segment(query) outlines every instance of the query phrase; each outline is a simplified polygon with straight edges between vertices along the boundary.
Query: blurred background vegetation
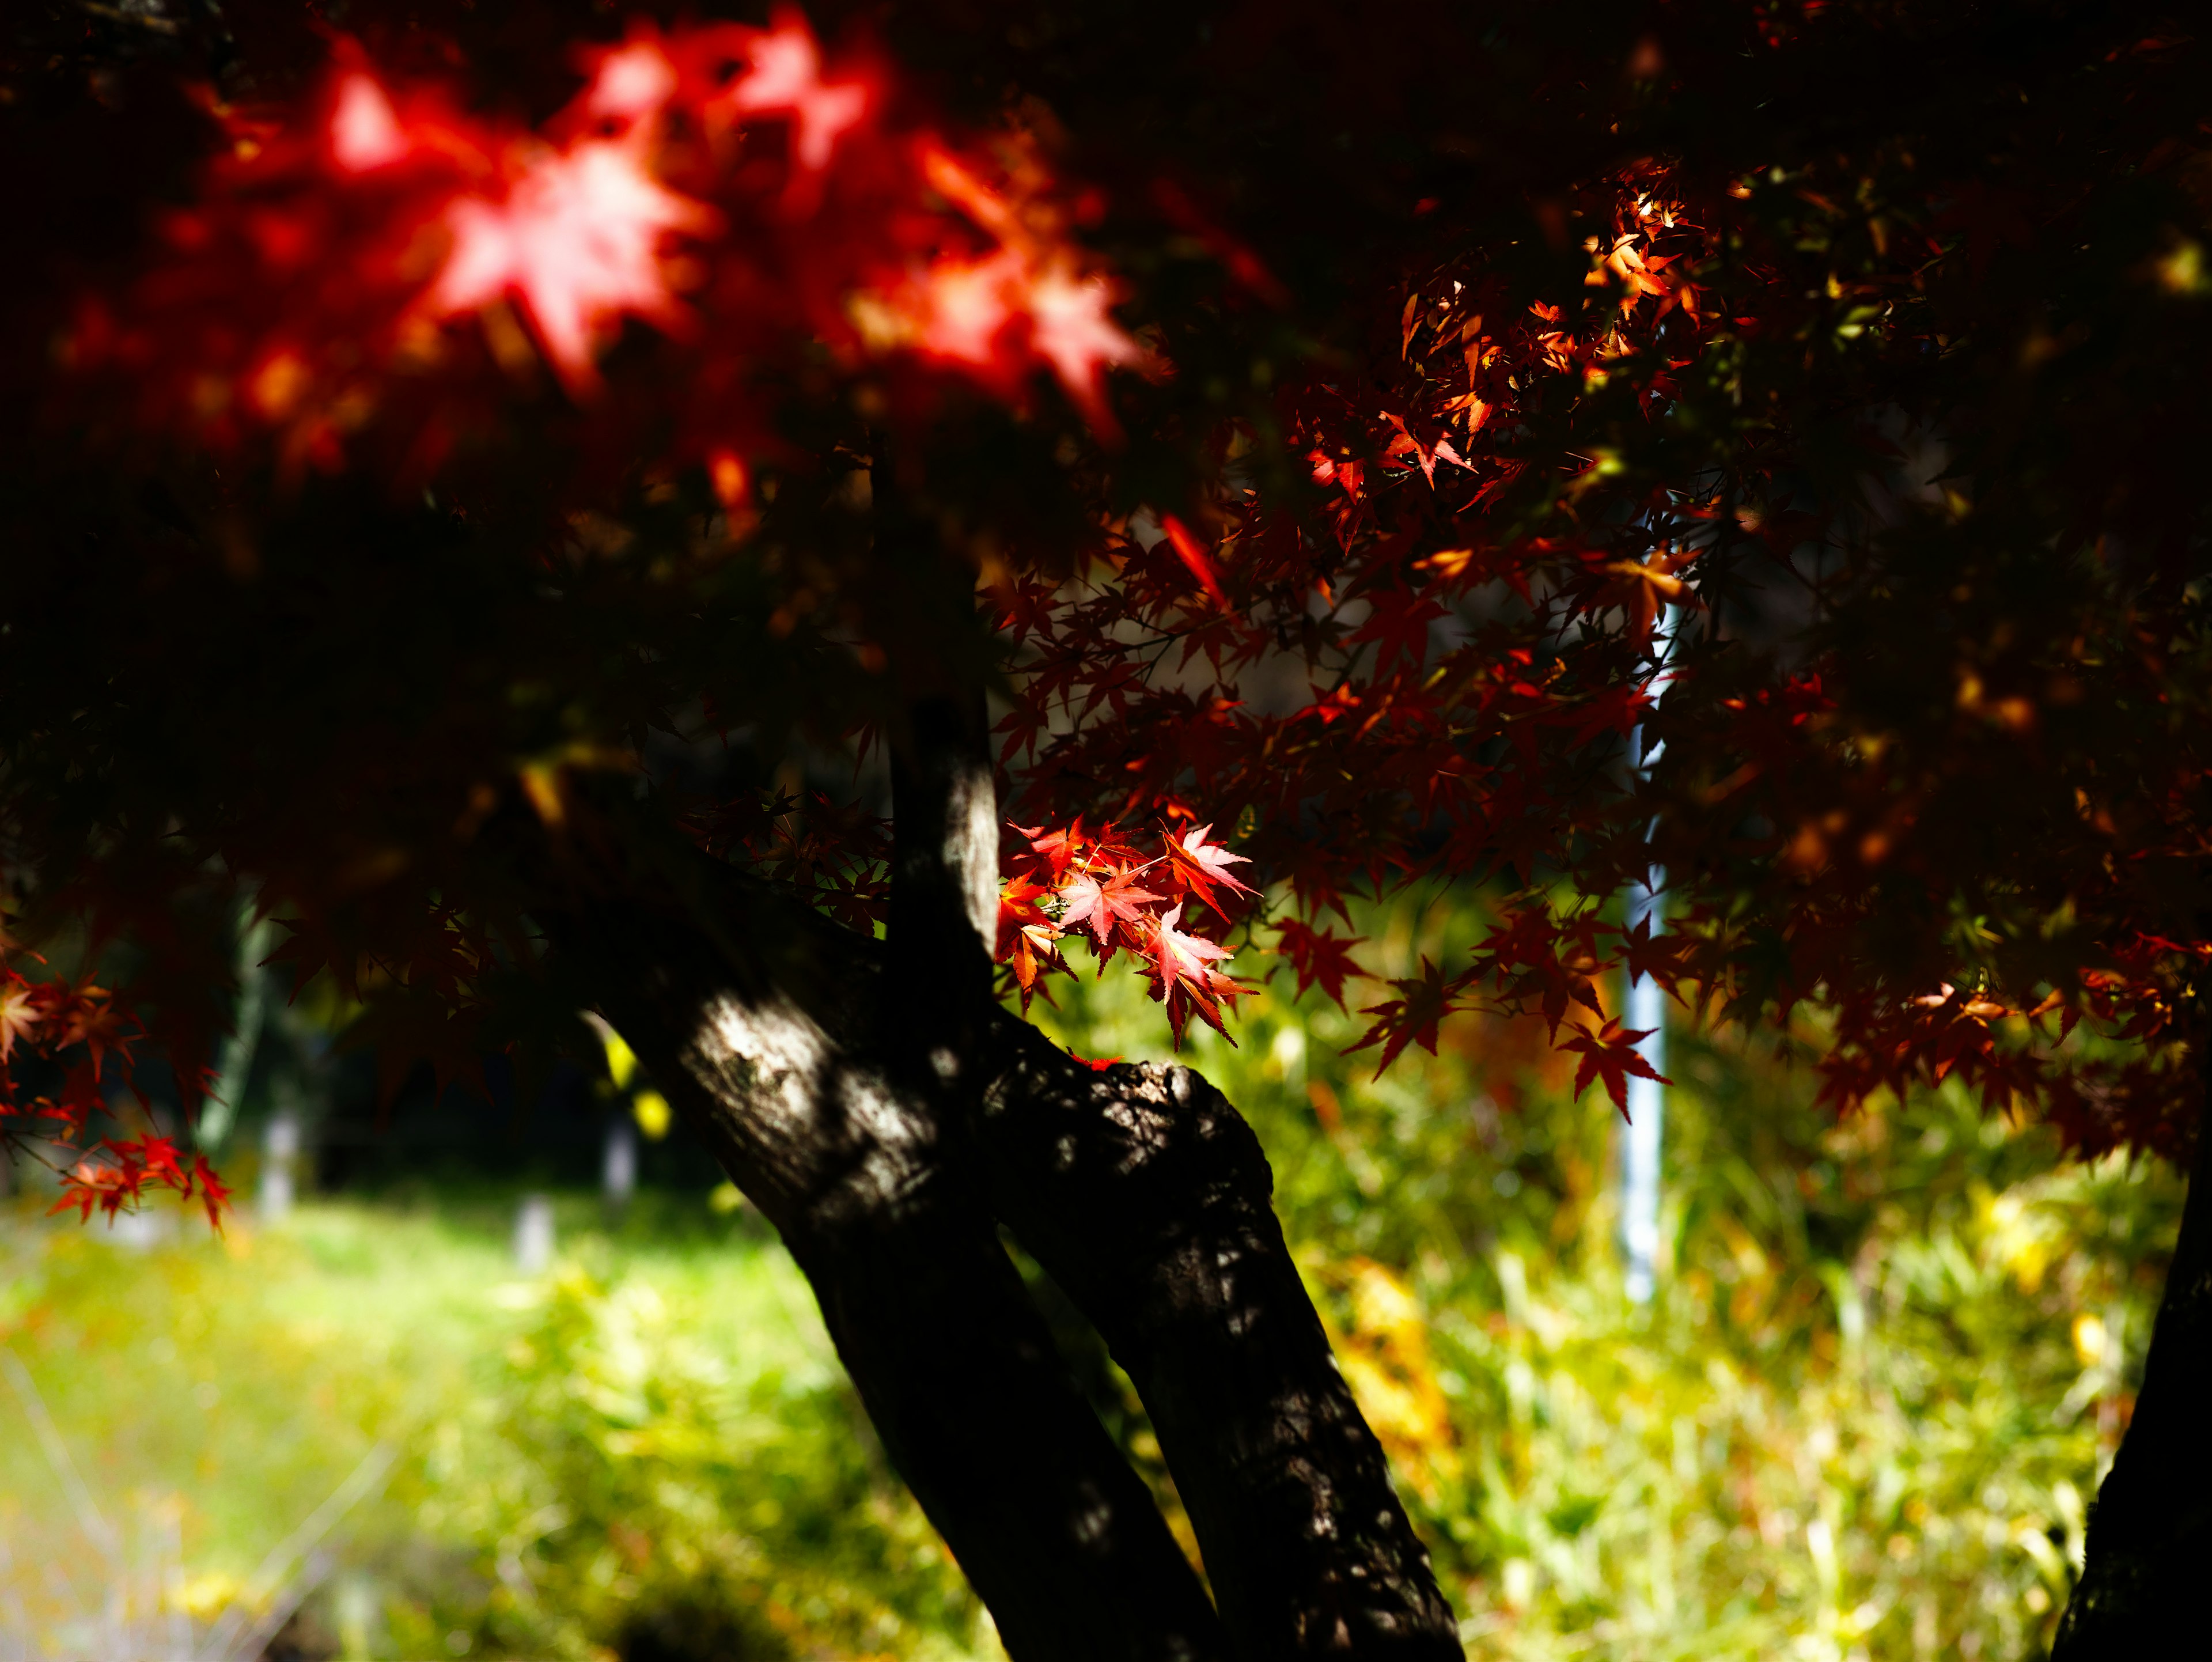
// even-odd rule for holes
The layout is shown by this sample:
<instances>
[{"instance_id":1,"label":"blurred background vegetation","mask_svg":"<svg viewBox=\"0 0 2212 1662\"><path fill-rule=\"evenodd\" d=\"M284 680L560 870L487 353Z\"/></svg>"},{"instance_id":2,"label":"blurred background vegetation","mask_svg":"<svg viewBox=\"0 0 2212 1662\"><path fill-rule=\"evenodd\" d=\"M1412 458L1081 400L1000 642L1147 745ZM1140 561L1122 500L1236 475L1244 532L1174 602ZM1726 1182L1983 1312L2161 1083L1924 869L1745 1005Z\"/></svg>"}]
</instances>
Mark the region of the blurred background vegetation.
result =
<instances>
[{"instance_id":1,"label":"blurred background vegetation","mask_svg":"<svg viewBox=\"0 0 2212 1662\"><path fill-rule=\"evenodd\" d=\"M1201 1030L1185 1055L1245 1109L1274 1161L1283 1224L1479 1658L2031 1658L2045 1649L2080 1555L2085 1506L2124 1428L2179 1209L2179 1178L2152 1165L2063 1166L2046 1135L1984 1117L1947 1091L1838 1124L1786 1052L1723 1033L1673 1038L1659 1295L1641 1310L1625 1298L1613 1236L1615 1116L1596 1092L1577 1104L1540 1026L1462 1017L1378 1082L1343 1050L1361 1026L1314 996L1292 1002L1285 971L1246 1003L1235 1049ZM114 1231L45 1220L35 1189L0 1214L0 1341L22 1365L0 1413L0 1656L106 1657L116 1633L191 1632L289 1657L614 1659L641 1662L998 1655L988 1620L882 1457L789 1259L681 1134L646 1138L635 1193L611 1202L592 1180L609 1106L665 1131L654 1099L615 1099L611 1081L562 1082L488 1143L409 1141L405 1125L440 1123L434 1103L404 1104L396 1140L366 1141L323 1045L295 1032L252 1076L227 1165L250 1197L266 1117L297 1111L324 1154L289 1218L258 1220L249 1202L222 1239L167 1215ZM1119 965L1037 1013L1054 1035L1090 1056L1164 1055L1164 1027ZM1133 1394L1051 1288L1031 1274L1103 1414L1190 1538ZM1480 913L1462 894L1376 915L1370 969L1400 975L1473 939ZM516 1232L526 1194L550 1199L551 1257Z\"/></svg>"}]
</instances>

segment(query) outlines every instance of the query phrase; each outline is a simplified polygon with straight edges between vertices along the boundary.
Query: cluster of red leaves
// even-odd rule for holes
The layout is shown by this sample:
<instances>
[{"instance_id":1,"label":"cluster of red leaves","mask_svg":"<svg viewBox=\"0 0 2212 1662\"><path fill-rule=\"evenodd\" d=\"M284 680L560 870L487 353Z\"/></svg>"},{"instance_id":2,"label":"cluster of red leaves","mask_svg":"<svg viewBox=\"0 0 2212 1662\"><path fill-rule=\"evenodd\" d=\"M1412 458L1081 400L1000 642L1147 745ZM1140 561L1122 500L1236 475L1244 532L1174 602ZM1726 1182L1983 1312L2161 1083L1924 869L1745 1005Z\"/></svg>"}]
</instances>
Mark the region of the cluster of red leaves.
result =
<instances>
[{"instance_id":1,"label":"cluster of red leaves","mask_svg":"<svg viewBox=\"0 0 2212 1662\"><path fill-rule=\"evenodd\" d=\"M1164 1004L1178 1044L1192 1014L1226 1035L1223 1008L1246 989L1224 971L1232 951L1191 928L1186 908L1203 905L1225 923L1238 898L1256 892L1229 868L1247 860L1211 840L1212 826L1160 830L1161 853L1149 857L1109 829L1087 834L1080 817L1061 829L1014 827L1027 848L1011 855L1000 898L996 950L1026 1008L1046 972L1073 973L1060 950L1063 939L1087 934L1101 974L1118 950L1128 948L1150 984L1152 997Z\"/></svg>"},{"instance_id":2,"label":"cluster of red leaves","mask_svg":"<svg viewBox=\"0 0 2212 1662\"><path fill-rule=\"evenodd\" d=\"M1817 679L1774 687L1766 710L1801 703L1794 715L1752 720L1718 727L1704 766L1668 781L1677 813L1658 820L1653 842L1675 884L1674 947L1652 966L1669 984L1687 983L1707 1009L1786 1025L1802 1001L1826 1013L1813 1032L1825 1102L1846 1113L1875 1096L1956 1080L1994 1111L2027 1113L2052 1123L2069 1146L2091 1155L2124 1146L2180 1154L2197 1120L2202 1090L2192 1054L2200 1039L2185 1014L2203 976L2207 947L2148 932L2174 926L2175 906L2164 896L2145 904L2136 892L2154 874L2187 870L2206 856L2203 828L2181 813L2162 825L2076 837L2002 785L1973 800L1973 769L1947 785L1948 803L1922 802L1911 760L1874 761L1844 740L1845 724L1807 707L1823 705ZM1986 865L1962 874L1954 863L1962 825L1980 831L2017 816ZM2195 794L2190 746L2169 757L2170 775L2138 782L2177 806ZM1900 913L1927 930L1899 953ZM1973 755L1978 734L1957 734L1962 754Z\"/></svg>"},{"instance_id":3,"label":"cluster of red leaves","mask_svg":"<svg viewBox=\"0 0 2212 1662\"><path fill-rule=\"evenodd\" d=\"M1353 941L1315 926L1354 892L1425 874L1554 870L1571 840L1610 826L1603 780L1653 692L1649 639L1656 607L1684 594L1685 551L1574 536L1572 521L1518 535L1516 520L1571 506L1606 477L1601 457L1572 458L1561 481L1529 459L1526 425L1554 403L1620 373L1662 397L1672 353L1694 350L1702 297L1673 268L1711 240L1644 173L1605 183L1615 233L1591 259L1603 298L1575 320L1553 305L1510 306L1504 283L1463 265L1405 297L1383 384L1316 379L1285 389L1278 410L1306 490L1248 490L1161 518L1157 541L1124 531L1105 583L1003 585L999 620L1024 667L1018 703L1001 724L1006 761L1024 761L1025 800L1051 813L1206 814L1246 826L1256 868L1286 883L1299 914L1273 925L1299 980L1342 1003ZM1369 1012L1385 1067L1412 1041L1433 1048L1439 1020L1487 989L1492 1003L1540 1005L1555 1033L1574 1001L1605 1032L1603 1071L1610 1087L1632 1063L1633 1038L1604 1027L1596 982L1622 959L1595 911L1561 921L1529 910L1486 945L1479 963L1449 977L1432 965ZM1591 632L1577 662L1558 650L1563 631L1626 614L1630 625ZM1647 969L1678 967L1646 931L1635 950ZM1502 588L1517 606L1473 605ZM1261 468L1249 434L1235 447Z\"/></svg>"},{"instance_id":4,"label":"cluster of red leaves","mask_svg":"<svg viewBox=\"0 0 2212 1662\"><path fill-rule=\"evenodd\" d=\"M1802 340L1804 383L1905 388L1942 348L1929 274L1983 252L1945 225L1942 204L1896 206L1855 272L1811 289L1799 268L1845 213L1811 186L1758 177L1701 191L1668 165L1650 161L1591 184L1559 218L1592 226L1583 294L1533 299L1480 254L1454 254L1407 289L1387 344L1283 387L1273 436L1239 433L1219 495L1160 516L1157 539L1124 529L1108 581L1002 585L998 612L1023 671L1020 701L1001 726L1032 814L1201 814L1239 825L1259 873L1286 883L1299 916L1280 925L1282 950L1340 1003L1348 946L1311 927L1350 893L1434 876L1486 881L1505 913L1470 959L1395 983L1363 1040L1388 1064L1456 1008L1539 1013L1618 1103L1641 1063L1600 989L1646 974L1710 1013L1782 1026L1809 998L1830 1013L1820 1062L1833 1105L1957 1076L1996 1111L2038 1112L2079 1149L2184 1147L2197 1105L2177 1018L2205 956L2154 881L2204 860L2200 751L2178 734L2197 697L2172 614L2135 617L2100 637L2094 572L2056 585L2067 662L2038 662L2024 644L2050 621L1993 582L1982 615L1951 582L1910 621L1954 616L1936 653L2006 652L2003 673L1962 667L1917 728L1874 730L1917 666L1742 650L1711 606L1753 563L1813 590L1816 630L1891 587L1893 550L1852 521L1855 502L1804 505L1802 433L1735 415L1754 354ZM1632 466L1691 401L1737 429L1701 466ZM1657 864L1668 873L1670 919L1662 934L1610 922L1613 898ZM2039 821L2024 810L2040 769L2081 803ZM1630 771L1622 741L1641 726L1667 752L1649 779ZM2116 817L2075 786L2101 767L2133 812ZM2057 704L2094 707L2106 728L2060 732ZM1926 912L1899 941L1904 892ZM2081 1023L2108 1044L2068 1042ZM2142 749L2139 779L2118 758Z\"/></svg>"},{"instance_id":5,"label":"cluster of red leaves","mask_svg":"<svg viewBox=\"0 0 2212 1662\"><path fill-rule=\"evenodd\" d=\"M140 1026L109 991L88 982L76 985L61 978L32 981L0 962L0 1159L26 1153L55 1167L64 1190L53 1211L76 1209L83 1220L99 1209L110 1218L142 1202L149 1189L173 1190L182 1201L201 1200L211 1225L219 1227L229 1193L201 1154L186 1160L169 1137L150 1131L133 1140L100 1139L88 1149L82 1146L90 1123L109 1112L108 1093L131 1087L132 1044L143 1033Z\"/></svg>"},{"instance_id":6,"label":"cluster of red leaves","mask_svg":"<svg viewBox=\"0 0 2212 1662\"><path fill-rule=\"evenodd\" d=\"M988 154L963 152L931 129L899 120L889 75L869 63L828 65L804 19L785 10L769 29L720 23L663 30L640 21L623 45L581 50L586 84L569 105L535 131L471 112L447 88L387 78L344 42L324 84L301 105L270 110L213 108L228 141L193 201L163 222L164 253L127 294L84 303L67 355L98 386L120 385L145 421L225 449L264 435L288 465L334 470L361 460L372 427L401 476L428 477L543 360L573 398L654 428L665 459L705 466L734 514L743 510L762 460L782 454L773 417L793 376L819 375L820 357L882 375L893 405L926 410L931 387L947 374L1018 403L1041 372L1103 426L1104 371L1142 356L1110 316L1116 291L1067 235L1073 210L1018 133ZM629 321L652 326L682 366L675 408L625 411L604 384L600 361Z\"/></svg>"},{"instance_id":7,"label":"cluster of red leaves","mask_svg":"<svg viewBox=\"0 0 2212 1662\"><path fill-rule=\"evenodd\" d=\"M469 88L382 68L346 40L306 94L277 105L232 107L198 94L219 142L187 204L163 210L137 275L81 295L58 353L70 427L126 411L137 431L181 437L194 449L270 462L283 489L317 472L373 473L412 495L477 444L497 445L518 406L556 407L582 436L562 454L623 478L636 455L710 484L731 542L760 523L778 466L815 465L787 417L850 393L886 428L924 423L948 392L965 387L1020 411L1051 386L1097 431L1111 431L1104 376L1145 356L1112 316L1121 291L1073 235L1098 204L1064 192L1019 127L963 144L915 115L887 65L859 53L831 62L799 14L783 9L769 26L633 24L621 44L580 46L580 91L535 127L478 107ZM533 954L526 924L510 907L493 918L385 880L409 863L389 840L330 873L270 876L289 933L276 959L304 980L327 969L364 1011L348 1038L377 1051L384 1099L426 1058L436 1079L482 1086L482 1059L512 1039L494 1019L486 979ZM882 919L887 839L883 822L816 795L714 804L687 816L708 847L747 861L864 930ZM578 746L514 767L520 793L556 832L569 813L562 768L602 764L603 752ZM124 1184L167 1180L158 1149L113 1150ZM499 796L475 784L452 838L464 850ZM173 1056L199 1041L156 1001ZM566 399L542 399L547 371Z\"/></svg>"},{"instance_id":8,"label":"cluster of red leaves","mask_svg":"<svg viewBox=\"0 0 2212 1662\"><path fill-rule=\"evenodd\" d=\"M2209 853L2200 807L2209 634L2187 597L2195 499L2153 522L2154 470L2023 461L2045 433L2149 435L2086 373L2031 421L1988 420L1996 376L1958 344L2051 378L2125 355L2081 344L2144 296L2197 295L2197 249L2105 271L2095 192L1983 190L1984 149L1863 137L1840 161L1638 161L1537 201L1526 224L1408 201L1407 222L1438 227L1426 258L1380 273L1322 354L1264 362L1273 407L1219 429L1210 489L1125 511L1172 468L1077 480L1098 521L1080 549L977 545L1014 676L1002 752L1030 842L1016 858L1001 953L1026 999L1071 931L1140 956L1180 1035L1191 1012L1218 1026L1236 987L1182 910L1247 892L1181 837L1153 860L1091 825L1231 825L1255 881L1285 886L1294 914L1271 924L1299 981L1344 1002L1356 941L1318 926L1356 896L1427 878L1486 883L1501 916L1472 956L1396 982L1364 1039L1388 1064L1458 1008L1535 1013L1617 1099L1636 1065L1602 989L1642 974L1747 1022L1825 1005L1832 1100L1955 1077L2002 1108L2032 1101L2079 1147L2179 1147L2194 1120L2177 1020L2202 971L2183 894ZM1110 314L1119 289L1073 239L1098 204L1060 189L1018 131L986 155L905 117L880 65L829 62L792 15L769 27L652 28L583 54L584 91L532 131L343 55L313 99L282 112L216 111L229 144L137 284L84 310L67 348L85 387L122 386L145 419L224 448L260 435L291 464L423 478L547 364L605 441L586 451L690 467L714 482L734 540L753 524L752 482L795 445L775 416L809 401L915 425L953 382L1018 406L1049 380L1104 432L1103 374L1145 356ZM881 829L862 816L769 805L707 831L863 924L881 909ZM1972 516L1873 465L1887 416L1979 453L1993 486ZM488 953L455 924L453 953L406 969L422 1044L452 1042ZM1667 929L1624 931L1606 910L1656 864L1668 874ZM1806 597L1797 621L1745 623L1750 567ZM353 961L326 920L306 920L302 965ZM1287 296L1243 255L1223 256L1247 301ZM2145 176L2186 148L2164 132L2130 152ZM1640 727L1665 755L1639 777L1623 743ZM2123 1067L2075 1038L2085 1026L2141 1058ZM882 459L848 429L850 472ZM2128 562L2166 566L2130 591Z\"/></svg>"}]
</instances>

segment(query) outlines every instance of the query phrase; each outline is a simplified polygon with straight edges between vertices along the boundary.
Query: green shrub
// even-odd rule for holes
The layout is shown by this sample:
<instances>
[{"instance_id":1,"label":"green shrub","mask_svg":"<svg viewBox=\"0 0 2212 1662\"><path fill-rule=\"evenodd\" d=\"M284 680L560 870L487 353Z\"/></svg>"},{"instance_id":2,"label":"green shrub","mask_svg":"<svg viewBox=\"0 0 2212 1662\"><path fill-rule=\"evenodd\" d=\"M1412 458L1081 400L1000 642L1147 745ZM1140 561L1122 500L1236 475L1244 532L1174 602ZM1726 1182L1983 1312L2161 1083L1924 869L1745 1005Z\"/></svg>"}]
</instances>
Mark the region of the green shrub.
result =
<instances>
[{"instance_id":1,"label":"green shrub","mask_svg":"<svg viewBox=\"0 0 2212 1662\"><path fill-rule=\"evenodd\" d=\"M1950 1090L1840 1123L1812 1102L1812 1081L1771 1050L1678 1036L1669 1064L1661 1293L1647 1310L1627 1303L1613 1244L1613 1135L1620 1118L1595 1090L1578 1105L1540 1026L1463 1016L1446 1023L1437 1056L1412 1052L1380 1081L1342 1050L1364 1024L1279 985L1247 1001L1235 1048L1201 1031L1186 1056L1247 1109L1271 1155L1285 1231L1457 1609L1474 1657L2029 1657L2045 1649L2079 1562L2085 1507L2124 1428L2179 1211L2179 1177L2153 1165L2063 1166L2049 1136L1986 1119ZM1140 989L1113 975L1067 989L1045 1020L1081 1054L1165 1055ZM1468 914L1403 911L1375 967L1403 975L1475 927Z\"/></svg>"}]
</instances>

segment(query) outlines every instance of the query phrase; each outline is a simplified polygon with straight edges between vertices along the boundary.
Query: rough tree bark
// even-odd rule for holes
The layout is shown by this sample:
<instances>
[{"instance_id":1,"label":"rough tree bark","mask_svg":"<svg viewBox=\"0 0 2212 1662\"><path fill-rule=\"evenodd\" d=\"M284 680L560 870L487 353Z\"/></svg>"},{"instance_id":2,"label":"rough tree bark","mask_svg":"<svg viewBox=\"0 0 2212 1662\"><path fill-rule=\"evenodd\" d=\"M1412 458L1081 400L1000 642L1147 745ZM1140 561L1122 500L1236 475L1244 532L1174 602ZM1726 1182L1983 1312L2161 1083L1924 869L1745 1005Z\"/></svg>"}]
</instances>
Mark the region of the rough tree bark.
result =
<instances>
[{"instance_id":1,"label":"rough tree bark","mask_svg":"<svg viewBox=\"0 0 2212 1662\"><path fill-rule=\"evenodd\" d=\"M1272 1176L1251 1130L1219 1093L1180 1067L1083 1068L995 1006L963 1016L925 990L942 1039L915 1055L911 977L929 970L702 860L665 898L648 904L599 882L548 922L569 960L587 971L598 1003L792 1248L885 1447L988 1606L1015 1658L1457 1658L1451 1615L1389 1481L1386 1460L1346 1389L1271 1211ZM995 1235L1003 1221L1096 1324L1142 1393L1205 1552L1218 1616L1139 1481L1084 1403ZM939 850L963 847L939 816L929 835ZM935 794L947 813L973 813L959 789ZM909 793L908 837L927 820Z\"/></svg>"},{"instance_id":2,"label":"rough tree bark","mask_svg":"<svg viewBox=\"0 0 2212 1662\"><path fill-rule=\"evenodd\" d=\"M814 925L766 905L723 914L741 933L708 929L657 908L600 898L553 920L565 950L590 966L602 1008L737 1183L776 1227L814 1288L830 1333L890 1458L944 1536L1018 1659L1210 1659L1227 1653L1217 1616L1150 1497L1076 1390L995 1234L990 1216L922 1099L896 1081L875 1046L887 989L879 969L859 953L830 962L813 956ZM751 943L781 938L782 949L762 953Z\"/></svg>"},{"instance_id":3,"label":"rough tree bark","mask_svg":"<svg viewBox=\"0 0 2212 1662\"><path fill-rule=\"evenodd\" d=\"M2053 1662L2088 1662L2200 1653L2205 1647L2203 1577L2212 1566L2212 1124L2200 1129L2176 1247L2130 1422L2090 1513L2084 1569L2062 1620L2052 1653Z\"/></svg>"},{"instance_id":4,"label":"rough tree bark","mask_svg":"<svg viewBox=\"0 0 2212 1662\"><path fill-rule=\"evenodd\" d=\"M1094 1323L1139 1391L1200 1540L1216 1598L1239 1653L1252 1656L1460 1657L1455 1625L1389 1480L1387 1461L1340 1373L1272 1210L1272 1173L1253 1131L1218 1090L1186 1068L1120 1064L1101 1074L1071 1060L1025 1024L1007 1018L998 1026L988 1085L978 1099L976 1138L994 1208Z\"/></svg>"}]
</instances>

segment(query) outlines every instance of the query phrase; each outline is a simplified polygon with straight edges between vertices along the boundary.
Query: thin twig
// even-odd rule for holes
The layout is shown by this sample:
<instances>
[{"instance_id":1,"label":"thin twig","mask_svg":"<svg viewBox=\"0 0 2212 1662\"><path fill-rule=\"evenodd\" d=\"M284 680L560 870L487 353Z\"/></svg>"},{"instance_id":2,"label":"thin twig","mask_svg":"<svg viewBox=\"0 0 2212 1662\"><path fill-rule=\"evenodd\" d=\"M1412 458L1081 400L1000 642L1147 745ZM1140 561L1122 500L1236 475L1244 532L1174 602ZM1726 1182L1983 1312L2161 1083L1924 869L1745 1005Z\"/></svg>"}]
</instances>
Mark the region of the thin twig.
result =
<instances>
[{"instance_id":1,"label":"thin twig","mask_svg":"<svg viewBox=\"0 0 2212 1662\"><path fill-rule=\"evenodd\" d=\"M70 1501L83 1532L113 1565L120 1547L120 1537L100 1512L89 1491L82 1480L32 1376L11 1348L0 1345L0 1368L3 1368L35 1431L46 1457Z\"/></svg>"},{"instance_id":2,"label":"thin twig","mask_svg":"<svg viewBox=\"0 0 2212 1662\"><path fill-rule=\"evenodd\" d=\"M274 1548L225 1611L204 1645L195 1653L195 1662L236 1662L238 1659L252 1653L234 1649L246 1621L249 1601L276 1588L286 1568L317 1546L324 1536L383 1477L396 1457L392 1446L380 1441L373 1446L351 1475L277 1547Z\"/></svg>"},{"instance_id":3,"label":"thin twig","mask_svg":"<svg viewBox=\"0 0 2212 1662\"><path fill-rule=\"evenodd\" d=\"M311 1554L300 1572L253 1625L243 1632L221 1655L222 1662L248 1662L261 1656L272 1639L310 1594L326 1578L334 1562L330 1554L319 1551Z\"/></svg>"}]
</instances>

